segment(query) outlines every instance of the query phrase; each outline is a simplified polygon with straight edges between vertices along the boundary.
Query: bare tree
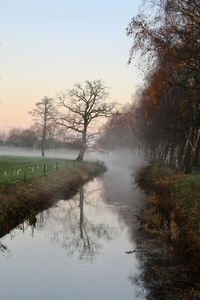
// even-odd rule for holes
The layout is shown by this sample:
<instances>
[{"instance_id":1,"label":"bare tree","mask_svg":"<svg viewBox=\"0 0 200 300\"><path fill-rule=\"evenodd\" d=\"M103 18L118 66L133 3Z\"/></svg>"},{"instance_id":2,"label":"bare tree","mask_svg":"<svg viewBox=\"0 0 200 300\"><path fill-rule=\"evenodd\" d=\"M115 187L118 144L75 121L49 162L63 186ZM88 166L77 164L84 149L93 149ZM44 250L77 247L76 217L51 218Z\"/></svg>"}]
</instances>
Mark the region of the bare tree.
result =
<instances>
[{"instance_id":1,"label":"bare tree","mask_svg":"<svg viewBox=\"0 0 200 300\"><path fill-rule=\"evenodd\" d=\"M80 84L75 84L73 88L66 91L59 95L59 105L60 113L57 119L57 124L61 125L81 135L82 142L80 151L78 156L75 160L82 161L83 159L87 144L87 135L88 127L95 119L103 117L108 117L112 116L113 111L115 104L113 103L105 103L108 96L104 83L100 80L96 80L94 81L85 81L85 85L83 86Z\"/></svg>"},{"instance_id":2,"label":"bare tree","mask_svg":"<svg viewBox=\"0 0 200 300\"><path fill-rule=\"evenodd\" d=\"M52 119L52 115L54 114L54 101L53 99L48 97L45 97L35 104L36 106L37 107L29 112L32 116L33 116L35 121L36 121L41 125L42 129L42 155L44 158L45 154L45 145L47 132L47 128Z\"/></svg>"}]
</instances>

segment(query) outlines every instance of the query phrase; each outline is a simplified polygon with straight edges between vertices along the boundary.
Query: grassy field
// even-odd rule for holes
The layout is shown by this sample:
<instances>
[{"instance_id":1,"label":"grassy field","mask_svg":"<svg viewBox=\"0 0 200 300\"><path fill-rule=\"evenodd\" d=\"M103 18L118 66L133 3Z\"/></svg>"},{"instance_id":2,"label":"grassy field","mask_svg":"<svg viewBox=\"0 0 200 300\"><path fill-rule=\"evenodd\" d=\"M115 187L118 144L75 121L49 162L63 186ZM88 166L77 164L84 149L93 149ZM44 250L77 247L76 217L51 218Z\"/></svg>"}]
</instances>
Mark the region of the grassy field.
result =
<instances>
[{"instance_id":1,"label":"grassy field","mask_svg":"<svg viewBox=\"0 0 200 300\"><path fill-rule=\"evenodd\" d=\"M36 177L49 174L56 170L60 170L79 165L81 163L74 161L65 159L49 158L31 157L9 156L0 156L0 185L4 185L16 183L20 181L25 181L34 177Z\"/></svg>"}]
</instances>

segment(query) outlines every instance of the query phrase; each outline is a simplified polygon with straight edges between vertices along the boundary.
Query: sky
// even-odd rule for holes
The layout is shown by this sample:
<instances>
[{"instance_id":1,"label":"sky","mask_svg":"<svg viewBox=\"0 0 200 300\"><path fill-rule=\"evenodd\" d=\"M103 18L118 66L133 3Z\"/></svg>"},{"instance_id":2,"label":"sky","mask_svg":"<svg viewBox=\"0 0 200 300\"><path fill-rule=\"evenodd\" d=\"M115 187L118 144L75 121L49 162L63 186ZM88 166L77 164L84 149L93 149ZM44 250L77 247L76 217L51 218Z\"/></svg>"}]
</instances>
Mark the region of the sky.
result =
<instances>
[{"instance_id":1,"label":"sky","mask_svg":"<svg viewBox=\"0 0 200 300\"><path fill-rule=\"evenodd\" d=\"M127 65L131 41L126 35L125 29L133 16L137 13L142 0L70 0L0 0L0 130L8 130L13 127L28 128L33 122L29 111L34 108L36 102L46 96L55 98L59 92L72 87L74 83L89 80L102 79L109 88L109 101L116 101L122 104L130 102L135 91L140 82L140 77L135 65Z\"/></svg>"}]
</instances>

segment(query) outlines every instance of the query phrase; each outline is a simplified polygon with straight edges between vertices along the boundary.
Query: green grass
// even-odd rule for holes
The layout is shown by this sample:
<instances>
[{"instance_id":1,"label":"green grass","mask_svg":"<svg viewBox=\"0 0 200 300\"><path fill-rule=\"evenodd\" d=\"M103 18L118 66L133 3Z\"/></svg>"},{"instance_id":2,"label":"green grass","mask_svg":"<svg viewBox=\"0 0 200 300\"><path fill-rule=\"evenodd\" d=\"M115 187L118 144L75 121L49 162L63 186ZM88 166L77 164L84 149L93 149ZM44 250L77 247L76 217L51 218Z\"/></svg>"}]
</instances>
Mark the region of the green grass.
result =
<instances>
[{"instance_id":1,"label":"green grass","mask_svg":"<svg viewBox=\"0 0 200 300\"><path fill-rule=\"evenodd\" d=\"M200 175L200 168L193 168L192 173L192 174L196 175Z\"/></svg>"},{"instance_id":2,"label":"green grass","mask_svg":"<svg viewBox=\"0 0 200 300\"><path fill-rule=\"evenodd\" d=\"M176 171L171 168L159 163L154 162L154 163L151 164L151 173L154 179L159 178L163 178L167 176L171 175L175 173L175 172Z\"/></svg>"},{"instance_id":3,"label":"green grass","mask_svg":"<svg viewBox=\"0 0 200 300\"><path fill-rule=\"evenodd\" d=\"M198 202L199 205L200 201L200 174L197 170L197 172L193 172L193 174L188 175L179 173L178 179L174 180L174 181L172 185L173 197L173 201L180 205L187 213L188 211L188 218L192 217L191 212L194 207L195 209L195 207Z\"/></svg>"},{"instance_id":4,"label":"green grass","mask_svg":"<svg viewBox=\"0 0 200 300\"><path fill-rule=\"evenodd\" d=\"M57 167L59 170L62 169L72 167L81 163L74 161L65 159L49 158L30 157L8 156L0 156L0 185L4 185L16 183L20 181L26 180L30 179L34 177L45 175L45 168L46 170L46 174L53 173L51 172L56 171Z\"/></svg>"}]
</instances>

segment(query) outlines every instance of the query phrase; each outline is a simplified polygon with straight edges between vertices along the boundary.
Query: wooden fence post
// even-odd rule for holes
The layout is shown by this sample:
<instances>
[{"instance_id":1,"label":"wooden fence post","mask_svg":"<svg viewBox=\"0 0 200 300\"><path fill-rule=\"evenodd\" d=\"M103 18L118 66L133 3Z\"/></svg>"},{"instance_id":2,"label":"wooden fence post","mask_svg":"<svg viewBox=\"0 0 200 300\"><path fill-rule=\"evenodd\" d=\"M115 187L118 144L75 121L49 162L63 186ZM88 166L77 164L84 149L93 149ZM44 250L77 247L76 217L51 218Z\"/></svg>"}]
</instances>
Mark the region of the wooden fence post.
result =
<instances>
[{"instance_id":1,"label":"wooden fence post","mask_svg":"<svg viewBox=\"0 0 200 300\"><path fill-rule=\"evenodd\" d=\"M47 167L46 169L46 164L44 164L44 175L46 175Z\"/></svg>"}]
</instances>

